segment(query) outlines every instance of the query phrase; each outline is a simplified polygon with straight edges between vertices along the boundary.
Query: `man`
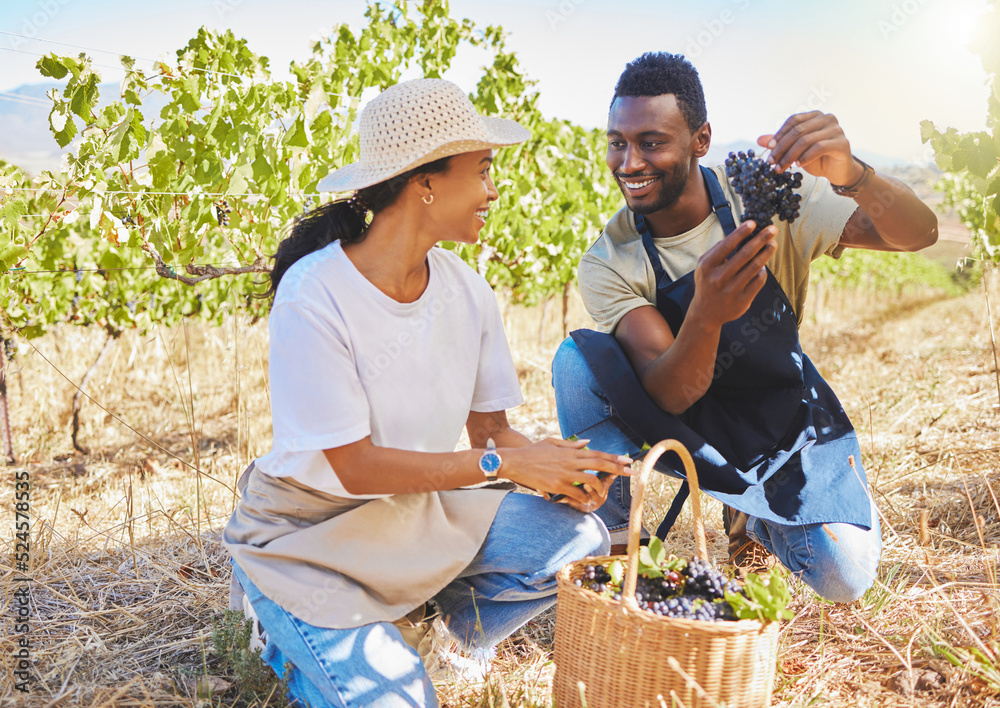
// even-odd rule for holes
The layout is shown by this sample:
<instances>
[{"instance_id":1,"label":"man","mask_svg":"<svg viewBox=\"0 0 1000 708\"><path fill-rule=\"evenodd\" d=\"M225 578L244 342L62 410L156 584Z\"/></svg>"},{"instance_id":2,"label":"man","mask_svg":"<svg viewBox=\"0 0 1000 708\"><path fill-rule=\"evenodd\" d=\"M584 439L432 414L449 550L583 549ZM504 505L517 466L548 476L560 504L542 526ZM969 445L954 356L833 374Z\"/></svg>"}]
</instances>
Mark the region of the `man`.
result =
<instances>
[{"instance_id":1,"label":"man","mask_svg":"<svg viewBox=\"0 0 1000 708\"><path fill-rule=\"evenodd\" d=\"M797 324L801 322L810 262L824 253L837 258L844 247L913 252L936 242L937 218L903 183L878 173L852 155L849 141L833 116L815 112L791 116L776 133L757 140L778 172L796 165L804 172L800 216L791 224L776 220L750 239L755 223L738 224L742 206L720 167L710 170L698 166L710 147L711 131L698 72L682 56L649 52L629 64L618 81L609 112L607 162L627 202L580 261L579 283L584 302L601 332L578 331L559 348L552 366L561 433L589 439L591 448L634 456L644 444L672 436L683 442L694 456L703 490L725 503L731 555L750 565L764 548L826 599L844 602L859 598L873 582L881 550L878 513L869 494L855 432L835 395L799 348ZM630 507L629 482L618 479L599 513L612 532L612 543L624 543ZM665 534L680 508L676 502L659 534Z\"/></svg>"}]
</instances>

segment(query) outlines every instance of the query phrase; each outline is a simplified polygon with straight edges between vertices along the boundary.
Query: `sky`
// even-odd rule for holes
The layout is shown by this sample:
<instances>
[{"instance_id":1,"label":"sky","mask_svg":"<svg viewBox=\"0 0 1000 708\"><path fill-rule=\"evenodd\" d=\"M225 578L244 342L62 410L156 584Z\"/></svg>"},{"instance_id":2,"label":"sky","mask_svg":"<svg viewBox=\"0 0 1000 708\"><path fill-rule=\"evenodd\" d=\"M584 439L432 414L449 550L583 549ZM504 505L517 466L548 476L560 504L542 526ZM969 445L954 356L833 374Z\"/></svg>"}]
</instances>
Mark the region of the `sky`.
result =
<instances>
[{"instance_id":1,"label":"sky","mask_svg":"<svg viewBox=\"0 0 1000 708\"><path fill-rule=\"evenodd\" d=\"M543 114L603 129L615 82L627 62L649 49L685 54L697 68L704 84L714 143L726 144L774 132L790 114L812 108L836 115L854 148L917 164L931 162L932 152L919 141L921 119L964 131L985 129L987 79L979 59L966 46L987 0L707 0L682 2L669 0L451 0L452 16L469 18L479 26L500 24L509 34L508 41L528 75L537 81ZM276 78L285 78L289 61L306 57L309 44L341 21L357 26L363 21L364 0L0 0L0 33L0 43L0 92L42 80L34 66L39 54L53 52L75 54L81 50L51 43L61 42L89 48L95 63L117 67L116 53L148 58L172 57L201 26L230 30L248 40L251 50L269 57ZM472 50L459 54L449 77L471 92L486 58ZM120 80L120 69L101 69L104 80Z\"/></svg>"}]
</instances>

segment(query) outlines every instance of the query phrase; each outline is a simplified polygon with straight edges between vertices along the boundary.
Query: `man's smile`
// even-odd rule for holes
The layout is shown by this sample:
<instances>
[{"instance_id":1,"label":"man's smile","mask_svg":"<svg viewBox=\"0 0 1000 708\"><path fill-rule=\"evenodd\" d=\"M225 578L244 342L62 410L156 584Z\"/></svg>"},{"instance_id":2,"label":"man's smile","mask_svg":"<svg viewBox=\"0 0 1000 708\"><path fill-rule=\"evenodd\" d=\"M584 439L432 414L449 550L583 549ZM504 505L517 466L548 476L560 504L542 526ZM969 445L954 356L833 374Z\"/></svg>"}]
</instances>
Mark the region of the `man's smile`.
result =
<instances>
[{"instance_id":1,"label":"man's smile","mask_svg":"<svg viewBox=\"0 0 1000 708\"><path fill-rule=\"evenodd\" d=\"M648 188L659 179L659 176L638 176L628 177L618 176L618 180L621 185L625 187L627 193L633 196L641 196L648 192Z\"/></svg>"}]
</instances>

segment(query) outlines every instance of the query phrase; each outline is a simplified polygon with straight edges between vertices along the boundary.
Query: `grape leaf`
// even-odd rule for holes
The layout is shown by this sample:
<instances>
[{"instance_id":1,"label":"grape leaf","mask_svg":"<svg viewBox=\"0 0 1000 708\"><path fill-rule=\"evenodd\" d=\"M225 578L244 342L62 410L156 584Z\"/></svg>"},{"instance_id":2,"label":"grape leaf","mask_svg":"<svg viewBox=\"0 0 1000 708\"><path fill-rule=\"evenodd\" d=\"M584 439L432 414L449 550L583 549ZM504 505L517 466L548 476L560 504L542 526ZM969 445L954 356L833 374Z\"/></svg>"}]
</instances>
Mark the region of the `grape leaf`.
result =
<instances>
[{"instance_id":1,"label":"grape leaf","mask_svg":"<svg viewBox=\"0 0 1000 708\"><path fill-rule=\"evenodd\" d=\"M616 586L620 587L624 577L625 571L625 565L619 560L615 560L608 566L608 572L611 577L612 581Z\"/></svg>"},{"instance_id":2,"label":"grape leaf","mask_svg":"<svg viewBox=\"0 0 1000 708\"><path fill-rule=\"evenodd\" d=\"M93 73L89 73L86 82L82 84L72 82L72 89L69 103L71 111L87 122L90 120L93 105L97 102L99 94L98 85L98 76Z\"/></svg>"},{"instance_id":3,"label":"grape leaf","mask_svg":"<svg viewBox=\"0 0 1000 708\"><path fill-rule=\"evenodd\" d=\"M986 133L977 133L964 136L953 156L953 168L959 170L966 169L974 175L986 179L998 163L997 149L991 137Z\"/></svg>"},{"instance_id":4,"label":"grape leaf","mask_svg":"<svg viewBox=\"0 0 1000 708\"><path fill-rule=\"evenodd\" d=\"M8 243L0 247L0 273L5 273L29 253L28 251L22 244Z\"/></svg>"},{"instance_id":5,"label":"grape leaf","mask_svg":"<svg viewBox=\"0 0 1000 708\"><path fill-rule=\"evenodd\" d=\"M750 572L746 577L743 592L733 592L726 589L725 598L730 604L738 619L750 619L767 622L791 619L794 615L787 607L790 600L790 594L784 577L786 572L775 569L765 576Z\"/></svg>"},{"instance_id":6,"label":"grape leaf","mask_svg":"<svg viewBox=\"0 0 1000 708\"><path fill-rule=\"evenodd\" d=\"M656 536L650 539L648 546L650 555L655 563L660 567L666 559L667 553L663 546L662 541Z\"/></svg>"},{"instance_id":7,"label":"grape leaf","mask_svg":"<svg viewBox=\"0 0 1000 708\"><path fill-rule=\"evenodd\" d=\"M638 563L637 570L638 574L652 578L664 577L664 574L659 564L653 557L648 546L640 546L638 554Z\"/></svg>"},{"instance_id":8,"label":"grape leaf","mask_svg":"<svg viewBox=\"0 0 1000 708\"><path fill-rule=\"evenodd\" d=\"M61 59L54 54L50 54L39 60L36 65L42 75L58 79L64 78L68 74L68 69Z\"/></svg>"},{"instance_id":9,"label":"grape leaf","mask_svg":"<svg viewBox=\"0 0 1000 708\"><path fill-rule=\"evenodd\" d=\"M940 133L931 120L924 120L920 122L921 139L924 144Z\"/></svg>"}]
</instances>

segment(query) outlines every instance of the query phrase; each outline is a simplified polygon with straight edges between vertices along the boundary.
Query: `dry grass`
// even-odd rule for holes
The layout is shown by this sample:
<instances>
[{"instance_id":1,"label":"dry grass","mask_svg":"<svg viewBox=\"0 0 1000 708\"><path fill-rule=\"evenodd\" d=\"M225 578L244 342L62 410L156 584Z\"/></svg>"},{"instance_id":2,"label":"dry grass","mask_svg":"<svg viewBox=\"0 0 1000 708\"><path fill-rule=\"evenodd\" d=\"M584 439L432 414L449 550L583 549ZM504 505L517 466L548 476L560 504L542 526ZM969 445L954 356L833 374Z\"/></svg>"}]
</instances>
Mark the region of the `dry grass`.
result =
<instances>
[{"instance_id":1,"label":"dry grass","mask_svg":"<svg viewBox=\"0 0 1000 708\"><path fill-rule=\"evenodd\" d=\"M235 681L211 646L211 621L226 607L229 570L218 532L233 507L235 479L249 460L267 450L269 438L265 326L231 320L226 326L126 334L93 380L93 402L84 404L82 439L93 450L89 456L72 455L69 420L73 388L59 372L77 382L104 342L93 332L63 329L19 349L10 381L13 426L20 463L7 471L29 470L32 482L32 652L35 664L30 695L14 692L13 581L13 484L0 487L5 529L0 533L0 706L246 706L250 697L220 683L210 702L196 695L199 676ZM803 331L804 347L838 391L863 440L865 462L884 515L884 556L878 584L863 599L845 606L825 603L803 586L795 587L795 619L783 627L776 706L1000 706L998 546L1000 542L1000 436L996 430L1000 403L982 291L947 300L930 292L889 299L868 293L827 291L812 307ZM451 706L548 706L554 614L548 611L507 641L486 687L442 686L442 703ZM527 401L511 418L533 438L558 433L547 365L561 336L557 303L546 309L506 308L505 316ZM715 556L724 555L718 504L705 505ZM659 506L672 492L662 479L643 517L655 525ZM690 553L687 511L669 542ZM586 317L574 301L570 324L586 327ZM930 543L921 546L918 523L925 512ZM993 661L972 661L972 650Z\"/></svg>"}]
</instances>

